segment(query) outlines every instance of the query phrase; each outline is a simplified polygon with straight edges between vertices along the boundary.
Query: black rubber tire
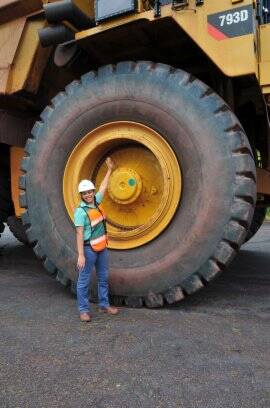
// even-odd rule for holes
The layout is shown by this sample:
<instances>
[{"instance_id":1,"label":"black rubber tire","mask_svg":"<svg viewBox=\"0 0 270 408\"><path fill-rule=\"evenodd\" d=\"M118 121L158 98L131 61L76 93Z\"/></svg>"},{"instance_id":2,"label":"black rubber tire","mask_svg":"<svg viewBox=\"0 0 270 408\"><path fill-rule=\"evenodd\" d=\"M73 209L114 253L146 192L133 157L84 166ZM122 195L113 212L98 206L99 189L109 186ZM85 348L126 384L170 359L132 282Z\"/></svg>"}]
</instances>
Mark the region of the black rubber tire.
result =
<instances>
[{"instance_id":1,"label":"black rubber tire","mask_svg":"<svg viewBox=\"0 0 270 408\"><path fill-rule=\"evenodd\" d=\"M74 290L77 276L75 230L67 214L62 195L62 180L64 169L70 153L84 135L102 124L119 120L140 122L151 127L164 137L174 150L180 162L184 185L180 205L171 223L160 236L142 247L123 251L110 250L110 293L115 303L136 307L160 307L166 302L171 304L200 289L219 274L231 261L244 241L252 219L256 197L256 177L254 161L248 140L239 122L225 102L206 85L182 70L176 70L166 65L147 62L125 62L112 66L106 66L84 75L80 81L75 81L53 99L51 104L41 113L41 120L36 123L25 148L26 154L22 162L23 175L20 180L20 186L24 191L21 196L21 206L27 209L23 219L29 241L33 244L35 253L43 260L45 268L61 282Z\"/></svg>"},{"instance_id":2,"label":"black rubber tire","mask_svg":"<svg viewBox=\"0 0 270 408\"><path fill-rule=\"evenodd\" d=\"M9 216L7 220L7 224L10 230L13 234L18 240L26 245L28 245L29 244L27 236L25 230L25 228L22 222L21 218L17 217L15 215L13 216Z\"/></svg>"},{"instance_id":3,"label":"black rubber tire","mask_svg":"<svg viewBox=\"0 0 270 408\"><path fill-rule=\"evenodd\" d=\"M14 210L11 197L10 180L9 152L9 146L0 144L0 157L1 155L0 164L0 234L2 233L5 227L4 223L5 223L9 215L12 214Z\"/></svg>"},{"instance_id":4,"label":"black rubber tire","mask_svg":"<svg viewBox=\"0 0 270 408\"><path fill-rule=\"evenodd\" d=\"M252 222L249 229L246 237L245 242L249 241L258 231L262 225L264 221L266 216L267 208L260 207L256 207L254 213L253 217Z\"/></svg>"}]
</instances>

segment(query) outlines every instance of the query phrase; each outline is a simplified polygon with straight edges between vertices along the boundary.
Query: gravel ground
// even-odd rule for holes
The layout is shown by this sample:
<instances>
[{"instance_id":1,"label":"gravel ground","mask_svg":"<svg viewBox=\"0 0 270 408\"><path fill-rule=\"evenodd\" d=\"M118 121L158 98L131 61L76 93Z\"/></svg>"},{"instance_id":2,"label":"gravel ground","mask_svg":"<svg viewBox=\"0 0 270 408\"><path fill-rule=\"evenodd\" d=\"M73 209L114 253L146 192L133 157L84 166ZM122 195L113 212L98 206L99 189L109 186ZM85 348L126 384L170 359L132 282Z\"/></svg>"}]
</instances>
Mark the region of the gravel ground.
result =
<instances>
[{"instance_id":1,"label":"gravel ground","mask_svg":"<svg viewBox=\"0 0 270 408\"><path fill-rule=\"evenodd\" d=\"M270 408L270 224L266 223L257 235L244 247L228 271L207 288L177 305L157 310L121 308L121 315L111 317L98 313L94 304L94 320L88 325L79 322L74 299L70 292L48 276L32 253L31 249L23 246L6 230L1 238L0 281L0 408L52 408L56 407L131 408L222 408Z\"/></svg>"}]
</instances>

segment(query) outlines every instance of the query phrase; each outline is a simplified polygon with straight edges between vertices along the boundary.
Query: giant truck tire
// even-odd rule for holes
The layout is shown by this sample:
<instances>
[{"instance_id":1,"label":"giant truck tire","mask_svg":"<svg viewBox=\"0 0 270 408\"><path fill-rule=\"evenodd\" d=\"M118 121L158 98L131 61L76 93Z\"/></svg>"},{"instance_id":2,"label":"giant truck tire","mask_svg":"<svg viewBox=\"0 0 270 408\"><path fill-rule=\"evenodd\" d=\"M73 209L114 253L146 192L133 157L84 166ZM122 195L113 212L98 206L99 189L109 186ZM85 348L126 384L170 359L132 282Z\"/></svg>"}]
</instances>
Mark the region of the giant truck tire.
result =
<instances>
[{"instance_id":1,"label":"giant truck tire","mask_svg":"<svg viewBox=\"0 0 270 408\"><path fill-rule=\"evenodd\" d=\"M11 197L10 184L10 180L9 157L9 146L0 144L0 152L1 156L0 165L0 234L2 233L5 227L4 224L10 214L14 211Z\"/></svg>"},{"instance_id":2,"label":"giant truck tire","mask_svg":"<svg viewBox=\"0 0 270 408\"><path fill-rule=\"evenodd\" d=\"M18 217L14 215L13 216L9 216L7 220L7 224L10 230L15 237L22 243L26 245L28 245L28 239L25 230L25 228L22 222L21 218Z\"/></svg>"},{"instance_id":3,"label":"giant truck tire","mask_svg":"<svg viewBox=\"0 0 270 408\"><path fill-rule=\"evenodd\" d=\"M75 229L72 222L72 214L78 202L77 185L80 179L91 177L98 186L105 173L105 158L110 154L117 166L111 176L109 190L104 200L108 221L110 256L110 293L114 303L135 306L156 307L176 302L204 287L229 264L244 241L252 219L256 197L256 181L254 161L249 143L241 125L224 101L206 85L189 74L166 65L147 62L124 62L85 74L80 81L75 81L53 99L33 128L32 137L26 144L22 168L24 174L21 178L21 206L27 210L23 217L27 235L38 257L43 260L45 268L62 283L74 289L77 276Z\"/></svg>"},{"instance_id":4,"label":"giant truck tire","mask_svg":"<svg viewBox=\"0 0 270 408\"><path fill-rule=\"evenodd\" d=\"M260 207L256 207L254 213L253 217L252 222L248 231L245 242L249 241L258 231L262 225L264 221L266 216L267 208Z\"/></svg>"}]
</instances>

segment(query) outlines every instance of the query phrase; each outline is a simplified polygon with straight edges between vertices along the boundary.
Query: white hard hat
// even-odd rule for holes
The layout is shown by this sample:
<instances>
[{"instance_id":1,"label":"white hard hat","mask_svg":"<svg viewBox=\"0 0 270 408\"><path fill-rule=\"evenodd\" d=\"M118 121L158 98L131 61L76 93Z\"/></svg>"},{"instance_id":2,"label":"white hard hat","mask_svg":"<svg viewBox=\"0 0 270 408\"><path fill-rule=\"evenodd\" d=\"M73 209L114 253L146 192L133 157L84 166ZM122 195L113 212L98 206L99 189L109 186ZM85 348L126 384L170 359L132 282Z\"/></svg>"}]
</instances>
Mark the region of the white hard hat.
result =
<instances>
[{"instance_id":1,"label":"white hard hat","mask_svg":"<svg viewBox=\"0 0 270 408\"><path fill-rule=\"evenodd\" d=\"M89 180L85 180L87 179L83 180L79 183L78 187L78 191L79 193L84 192L90 190L95 190L95 185Z\"/></svg>"}]
</instances>

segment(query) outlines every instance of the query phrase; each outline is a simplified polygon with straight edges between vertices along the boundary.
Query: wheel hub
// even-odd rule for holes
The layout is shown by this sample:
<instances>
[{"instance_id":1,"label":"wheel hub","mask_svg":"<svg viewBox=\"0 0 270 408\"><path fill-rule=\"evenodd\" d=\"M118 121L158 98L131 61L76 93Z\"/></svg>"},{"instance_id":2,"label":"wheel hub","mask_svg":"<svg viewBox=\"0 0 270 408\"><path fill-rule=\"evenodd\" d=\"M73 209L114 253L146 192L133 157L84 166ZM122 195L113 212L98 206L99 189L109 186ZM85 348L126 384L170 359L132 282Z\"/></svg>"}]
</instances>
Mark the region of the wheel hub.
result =
<instances>
[{"instance_id":1,"label":"wheel hub","mask_svg":"<svg viewBox=\"0 0 270 408\"><path fill-rule=\"evenodd\" d=\"M133 169L127 168L121 167L123 168L117 168L112 174L110 178L109 183L108 191L111 198L114 202L121 204L129 204L135 201L139 196L141 192L142 187L142 183L140 175Z\"/></svg>"}]
</instances>

